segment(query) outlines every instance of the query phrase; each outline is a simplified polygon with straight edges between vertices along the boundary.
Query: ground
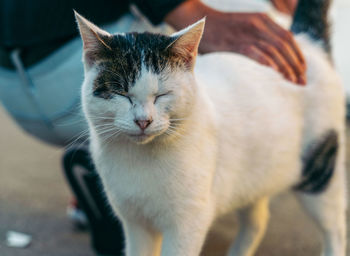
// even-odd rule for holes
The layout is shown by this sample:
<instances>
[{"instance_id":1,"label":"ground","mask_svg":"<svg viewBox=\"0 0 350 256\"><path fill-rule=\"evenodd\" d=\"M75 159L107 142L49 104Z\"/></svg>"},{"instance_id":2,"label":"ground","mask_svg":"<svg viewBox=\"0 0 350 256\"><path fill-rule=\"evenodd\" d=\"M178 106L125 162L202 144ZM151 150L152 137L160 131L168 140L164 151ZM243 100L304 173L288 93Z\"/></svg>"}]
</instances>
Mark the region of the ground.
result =
<instances>
[{"instance_id":1,"label":"ground","mask_svg":"<svg viewBox=\"0 0 350 256\"><path fill-rule=\"evenodd\" d=\"M66 206L70 199L70 192L62 172L61 165L62 150L41 143L20 130L0 107L1 132L0 140L0 256L7 256L91 256L95 255L90 246L90 238L88 233L75 231L66 216ZM272 215L266 236L258 251L257 256L311 256L320 254L320 234L308 217L302 212L298 204L291 194L286 193L273 200L271 205ZM205 248L204 256L222 256L229 242L233 237L235 224L235 218L228 218L221 222L219 228L208 237L208 243ZM5 235L8 230L18 231L32 235L33 239L32 243L28 248L20 249L7 247L5 243ZM232 226L232 231L226 229Z\"/></svg>"}]
</instances>

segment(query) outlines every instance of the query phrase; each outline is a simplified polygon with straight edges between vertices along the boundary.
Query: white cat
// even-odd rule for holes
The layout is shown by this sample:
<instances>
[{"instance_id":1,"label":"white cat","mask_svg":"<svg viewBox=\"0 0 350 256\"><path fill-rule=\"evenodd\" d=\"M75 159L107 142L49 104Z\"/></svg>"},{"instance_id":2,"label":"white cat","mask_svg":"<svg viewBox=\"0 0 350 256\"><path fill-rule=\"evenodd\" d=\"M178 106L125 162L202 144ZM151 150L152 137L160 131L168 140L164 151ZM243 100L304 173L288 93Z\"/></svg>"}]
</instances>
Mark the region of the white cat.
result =
<instances>
[{"instance_id":1,"label":"white cat","mask_svg":"<svg viewBox=\"0 0 350 256\"><path fill-rule=\"evenodd\" d=\"M82 91L83 108L90 127L91 153L98 172L102 179L107 196L117 216L121 219L126 235L126 255L131 256L195 256L199 255L208 230L218 216L237 209L240 214L240 230L228 254L238 256L249 256L254 254L263 236L269 216L268 203L270 197L284 190L293 189L306 209L319 225L323 233L324 245L323 256L345 256L346 238L345 212L346 208L344 123L345 113L344 95L341 83L329 60L325 47L328 39L318 34L300 18L294 22L294 32L306 32L297 36L297 40L304 52L308 67L307 76L308 84L303 88L284 80L280 74L245 57L231 53L216 53L199 56L195 65L197 49L204 27L204 19L171 36L143 33L109 35L76 13L84 45L85 78ZM321 5L320 1L309 1L315 4Z\"/></svg>"}]
</instances>

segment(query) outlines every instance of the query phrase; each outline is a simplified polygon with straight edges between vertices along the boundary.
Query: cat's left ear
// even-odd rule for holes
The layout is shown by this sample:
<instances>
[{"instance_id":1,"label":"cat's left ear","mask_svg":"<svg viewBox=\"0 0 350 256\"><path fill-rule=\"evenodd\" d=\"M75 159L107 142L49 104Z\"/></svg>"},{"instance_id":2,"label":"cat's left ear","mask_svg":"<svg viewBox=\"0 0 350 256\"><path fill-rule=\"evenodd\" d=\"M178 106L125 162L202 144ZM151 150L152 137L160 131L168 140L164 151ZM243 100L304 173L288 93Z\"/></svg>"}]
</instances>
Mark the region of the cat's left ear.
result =
<instances>
[{"instance_id":1,"label":"cat's left ear","mask_svg":"<svg viewBox=\"0 0 350 256\"><path fill-rule=\"evenodd\" d=\"M169 46L172 52L182 57L188 66L191 70L194 66L196 57L198 53L198 47L204 30L205 22L205 17L197 22L182 30L170 36L175 39Z\"/></svg>"},{"instance_id":2,"label":"cat's left ear","mask_svg":"<svg viewBox=\"0 0 350 256\"><path fill-rule=\"evenodd\" d=\"M91 65L95 61L97 53L102 49L111 49L111 47L107 44L108 38L112 36L107 32L101 29L86 19L74 10L75 17L78 24L79 29L81 37L83 41L84 55L84 59L87 64Z\"/></svg>"}]
</instances>

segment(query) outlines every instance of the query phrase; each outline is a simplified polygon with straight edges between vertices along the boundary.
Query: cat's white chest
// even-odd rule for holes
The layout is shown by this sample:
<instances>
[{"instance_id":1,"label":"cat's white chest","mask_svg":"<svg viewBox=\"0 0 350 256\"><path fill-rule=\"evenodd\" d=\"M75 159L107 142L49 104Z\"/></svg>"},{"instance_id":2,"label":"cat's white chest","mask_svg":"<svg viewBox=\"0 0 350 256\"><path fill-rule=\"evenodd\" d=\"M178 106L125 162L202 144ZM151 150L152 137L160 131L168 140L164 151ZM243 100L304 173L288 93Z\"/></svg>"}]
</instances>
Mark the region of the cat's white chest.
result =
<instances>
[{"instance_id":1,"label":"cat's white chest","mask_svg":"<svg viewBox=\"0 0 350 256\"><path fill-rule=\"evenodd\" d=\"M137 217L137 215L141 215L145 218L152 218L159 214L164 214L163 210L168 208L167 204L170 200L169 194L165 191L171 189L166 186L167 181L162 177L161 179L161 170L157 169L150 170L150 168L145 168L140 166L130 169L130 166L121 164L120 166L112 168L112 172L107 175L102 174L104 183L106 187L106 191L111 202L114 207L119 212L130 217ZM101 168L101 172L103 173L103 168Z\"/></svg>"},{"instance_id":2,"label":"cat's white chest","mask_svg":"<svg viewBox=\"0 0 350 256\"><path fill-rule=\"evenodd\" d=\"M134 152L134 155L124 155L128 153L121 150L117 150L101 154L95 161L99 172L104 184L107 195L114 209L119 215L134 219L143 219L152 222L156 219L157 223L152 223L160 226L170 222L173 216L184 209L197 208L199 198L210 198L211 184L212 176L214 169L210 170L210 165L203 162L203 166L199 165L193 165L192 161L199 157L194 154L190 156L180 153L171 153L165 154L158 157L147 155L138 155L139 152ZM201 186L197 186L200 182Z\"/></svg>"}]
</instances>

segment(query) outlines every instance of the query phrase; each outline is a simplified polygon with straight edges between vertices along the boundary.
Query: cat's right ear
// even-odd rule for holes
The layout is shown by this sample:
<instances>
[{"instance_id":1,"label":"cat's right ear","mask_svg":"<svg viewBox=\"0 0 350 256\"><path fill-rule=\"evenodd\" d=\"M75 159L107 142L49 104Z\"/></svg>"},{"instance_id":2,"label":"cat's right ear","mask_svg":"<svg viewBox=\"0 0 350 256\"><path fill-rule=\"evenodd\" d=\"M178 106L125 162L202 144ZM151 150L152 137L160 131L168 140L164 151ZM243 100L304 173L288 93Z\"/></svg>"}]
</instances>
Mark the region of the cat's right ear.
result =
<instances>
[{"instance_id":1,"label":"cat's right ear","mask_svg":"<svg viewBox=\"0 0 350 256\"><path fill-rule=\"evenodd\" d=\"M107 49L111 50L111 48L108 44L108 40L111 36L109 33L101 29L86 19L74 10L75 17L77 22L82 40L83 40L84 58L85 63L91 66L98 56L98 53L103 49Z\"/></svg>"},{"instance_id":2,"label":"cat's right ear","mask_svg":"<svg viewBox=\"0 0 350 256\"><path fill-rule=\"evenodd\" d=\"M190 69L194 68L195 61L198 51L199 44L204 30L205 22L205 17L197 22L182 30L173 34L172 36L174 40L168 47L171 51L177 55L182 57L186 65Z\"/></svg>"}]
</instances>

